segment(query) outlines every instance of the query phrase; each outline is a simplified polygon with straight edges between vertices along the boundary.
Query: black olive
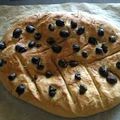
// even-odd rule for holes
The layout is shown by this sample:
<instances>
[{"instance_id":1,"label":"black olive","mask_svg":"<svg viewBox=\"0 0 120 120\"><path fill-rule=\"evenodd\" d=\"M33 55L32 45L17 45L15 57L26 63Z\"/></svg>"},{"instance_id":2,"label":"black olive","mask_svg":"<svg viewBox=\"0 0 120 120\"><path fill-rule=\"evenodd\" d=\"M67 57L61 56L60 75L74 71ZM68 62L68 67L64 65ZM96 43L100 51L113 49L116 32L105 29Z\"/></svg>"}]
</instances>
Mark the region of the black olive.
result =
<instances>
[{"instance_id":1,"label":"black olive","mask_svg":"<svg viewBox=\"0 0 120 120\"><path fill-rule=\"evenodd\" d=\"M16 91L18 95L22 95L25 91L26 88L25 85L21 84L16 88Z\"/></svg>"},{"instance_id":2,"label":"black olive","mask_svg":"<svg viewBox=\"0 0 120 120\"><path fill-rule=\"evenodd\" d=\"M53 52L58 53L60 53L62 49L62 47L56 44L53 44L51 48L52 48Z\"/></svg>"},{"instance_id":3,"label":"black olive","mask_svg":"<svg viewBox=\"0 0 120 120\"><path fill-rule=\"evenodd\" d=\"M0 50L2 50L6 48L6 45L4 41L0 41Z\"/></svg>"},{"instance_id":4,"label":"black olive","mask_svg":"<svg viewBox=\"0 0 120 120\"><path fill-rule=\"evenodd\" d=\"M61 30L59 34L60 34L61 37L66 38L70 36L70 34L68 30Z\"/></svg>"},{"instance_id":5,"label":"black olive","mask_svg":"<svg viewBox=\"0 0 120 120\"><path fill-rule=\"evenodd\" d=\"M21 45L16 45L15 48L16 52L21 53L28 51L26 50L28 49Z\"/></svg>"},{"instance_id":6,"label":"black olive","mask_svg":"<svg viewBox=\"0 0 120 120\"><path fill-rule=\"evenodd\" d=\"M120 62L119 60L116 64L116 66L119 70L120 68Z\"/></svg>"},{"instance_id":7,"label":"black olive","mask_svg":"<svg viewBox=\"0 0 120 120\"><path fill-rule=\"evenodd\" d=\"M60 27L63 27L65 25L63 20L59 19L57 20L56 21L56 25Z\"/></svg>"},{"instance_id":8,"label":"black olive","mask_svg":"<svg viewBox=\"0 0 120 120\"><path fill-rule=\"evenodd\" d=\"M76 31L77 35L81 35L85 32L85 28L86 27L83 26L79 27Z\"/></svg>"},{"instance_id":9,"label":"black olive","mask_svg":"<svg viewBox=\"0 0 120 120\"><path fill-rule=\"evenodd\" d=\"M52 45L56 42L53 37L49 37L47 40L47 43L50 45Z\"/></svg>"},{"instance_id":10,"label":"black olive","mask_svg":"<svg viewBox=\"0 0 120 120\"><path fill-rule=\"evenodd\" d=\"M16 73L11 73L8 77L9 80L12 81L16 78Z\"/></svg>"},{"instance_id":11,"label":"black olive","mask_svg":"<svg viewBox=\"0 0 120 120\"><path fill-rule=\"evenodd\" d=\"M37 69L39 70L43 70L44 68L44 66L40 61L37 65Z\"/></svg>"},{"instance_id":12,"label":"black olive","mask_svg":"<svg viewBox=\"0 0 120 120\"><path fill-rule=\"evenodd\" d=\"M104 44L103 43L101 47L104 53L107 53L108 51L108 47Z\"/></svg>"},{"instance_id":13,"label":"black olive","mask_svg":"<svg viewBox=\"0 0 120 120\"><path fill-rule=\"evenodd\" d=\"M13 32L13 38L19 38L22 33L22 30L20 28L16 28Z\"/></svg>"},{"instance_id":14,"label":"black olive","mask_svg":"<svg viewBox=\"0 0 120 120\"><path fill-rule=\"evenodd\" d=\"M34 56L33 58L32 56L31 62L34 64L38 64L40 62L40 58L36 56Z\"/></svg>"},{"instance_id":15,"label":"black olive","mask_svg":"<svg viewBox=\"0 0 120 120\"><path fill-rule=\"evenodd\" d=\"M79 88L79 94L82 95L86 93L87 89L84 85L80 85Z\"/></svg>"},{"instance_id":16,"label":"black olive","mask_svg":"<svg viewBox=\"0 0 120 120\"><path fill-rule=\"evenodd\" d=\"M117 83L117 78L113 75L108 75L106 79L109 84L113 85Z\"/></svg>"},{"instance_id":17,"label":"black olive","mask_svg":"<svg viewBox=\"0 0 120 120\"><path fill-rule=\"evenodd\" d=\"M113 43L116 42L117 38L116 40L116 36L112 35L109 37L109 42Z\"/></svg>"},{"instance_id":18,"label":"black olive","mask_svg":"<svg viewBox=\"0 0 120 120\"><path fill-rule=\"evenodd\" d=\"M37 32L34 34L35 41L36 40L40 40L42 36L41 33Z\"/></svg>"},{"instance_id":19,"label":"black olive","mask_svg":"<svg viewBox=\"0 0 120 120\"><path fill-rule=\"evenodd\" d=\"M101 66L98 71L101 76L105 78L108 76L108 71L107 67L103 66Z\"/></svg>"},{"instance_id":20,"label":"black olive","mask_svg":"<svg viewBox=\"0 0 120 120\"><path fill-rule=\"evenodd\" d=\"M62 59L61 58L58 62L58 65L63 68L66 68L68 66L68 62L66 60Z\"/></svg>"},{"instance_id":21,"label":"black olive","mask_svg":"<svg viewBox=\"0 0 120 120\"><path fill-rule=\"evenodd\" d=\"M75 72L75 80L81 80L81 74L77 72L76 74Z\"/></svg>"},{"instance_id":22,"label":"black olive","mask_svg":"<svg viewBox=\"0 0 120 120\"><path fill-rule=\"evenodd\" d=\"M96 47L95 51L97 55L98 54L103 54L103 49L100 47Z\"/></svg>"},{"instance_id":23,"label":"black olive","mask_svg":"<svg viewBox=\"0 0 120 120\"><path fill-rule=\"evenodd\" d=\"M79 62L74 60L70 60L69 63L69 64L71 67L75 67L80 64L79 63Z\"/></svg>"},{"instance_id":24,"label":"black olive","mask_svg":"<svg viewBox=\"0 0 120 120\"><path fill-rule=\"evenodd\" d=\"M28 43L28 47L31 48L36 47L36 42L33 40Z\"/></svg>"},{"instance_id":25,"label":"black olive","mask_svg":"<svg viewBox=\"0 0 120 120\"><path fill-rule=\"evenodd\" d=\"M35 31L35 27L31 25L27 25L26 27L26 31L29 33L33 33Z\"/></svg>"},{"instance_id":26,"label":"black olive","mask_svg":"<svg viewBox=\"0 0 120 120\"><path fill-rule=\"evenodd\" d=\"M71 21L71 28L74 29L77 27L77 23L73 21Z\"/></svg>"},{"instance_id":27,"label":"black olive","mask_svg":"<svg viewBox=\"0 0 120 120\"><path fill-rule=\"evenodd\" d=\"M98 36L104 36L104 29L103 28L99 28L98 31Z\"/></svg>"},{"instance_id":28,"label":"black olive","mask_svg":"<svg viewBox=\"0 0 120 120\"><path fill-rule=\"evenodd\" d=\"M73 51L76 52L78 52L80 50L80 46L77 44L73 44L72 48L73 46Z\"/></svg>"},{"instance_id":29,"label":"black olive","mask_svg":"<svg viewBox=\"0 0 120 120\"><path fill-rule=\"evenodd\" d=\"M50 24L49 23L48 28L50 31L54 31L55 29L55 25L54 24Z\"/></svg>"},{"instance_id":30,"label":"black olive","mask_svg":"<svg viewBox=\"0 0 120 120\"><path fill-rule=\"evenodd\" d=\"M97 41L95 37L89 37L88 42L89 44L93 45L97 45Z\"/></svg>"},{"instance_id":31,"label":"black olive","mask_svg":"<svg viewBox=\"0 0 120 120\"><path fill-rule=\"evenodd\" d=\"M57 90L54 86L49 86L49 90L47 91L49 91L49 95L50 97L54 97L56 93L56 89Z\"/></svg>"},{"instance_id":32,"label":"black olive","mask_svg":"<svg viewBox=\"0 0 120 120\"><path fill-rule=\"evenodd\" d=\"M4 67L2 66L7 62L2 59L0 59L0 67Z\"/></svg>"},{"instance_id":33,"label":"black olive","mask_svg":"<svg viewBox=\"0 0 120 120\"><path fill-rule=\"evenodd\" d=\"M83 58L87 58L88 56L88 55L87 51L84 51L81 53Z\"/></svg>"},{"instance_id":34,"label":"black olive","mask_svg":"<svg viewBox=\"0 0 120 120\"><path fill-rule=\"evenodd\" d=\"M46 78L50 78L52 76L54 76L52 75L54 74L49 71L48 70L45 74Z\"/></svg>"}]
</instances>

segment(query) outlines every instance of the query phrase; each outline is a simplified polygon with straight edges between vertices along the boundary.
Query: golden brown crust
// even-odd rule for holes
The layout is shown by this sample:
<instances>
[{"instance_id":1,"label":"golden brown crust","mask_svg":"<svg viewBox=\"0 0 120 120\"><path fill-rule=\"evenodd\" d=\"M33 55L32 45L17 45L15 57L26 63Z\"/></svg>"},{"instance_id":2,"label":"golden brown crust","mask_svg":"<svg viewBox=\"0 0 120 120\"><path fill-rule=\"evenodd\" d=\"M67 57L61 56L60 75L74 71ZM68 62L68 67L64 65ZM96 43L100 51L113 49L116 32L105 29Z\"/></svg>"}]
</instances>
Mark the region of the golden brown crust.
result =
<instances>
[{"instance_id":1,"label":"golden brown crust","mask_svg":"<svg viewBox=\"0 0 120 120\"><path fill-rule=\"evenodd\" d=\"M81 14L76 15L68 13L44 13L27 17L11 26L6 33L3 38L3 39L7 47L0 51L0 60L4 59L4 64L0 66L0 76L4 76L1 81L10 93L19 98L49 112L60 116L69 117L88 116L108 109L113 107L119 103L120 99L119 89L120 87L119 79L120 75L119 73L119 69L116 69L116 63L120 57L119 48L120 50L119 43L120 45L119 29L115 26L103 20L97 19L92 16L88 16ZM115 75L117 79L117 83L115 85L111 85L107 82L105 78L101 76L98 70L103 65L109 66L110 74ZM96 54L96 47L100 47L103 43L107 48L107 53L106 50L102 51L102 54ZM22 29L22 32L18 38L13 37L13 31L17 28ZM97 41L98 44L92 45L88 41L90 37L94 37ZM26 26L31 25L35 28L34 32L26 32ZM69 64L71 60L77 61L80 65L73 66ZM116 36L116 41L112 43L108 40L110 36ZM58 63L58 61L63 59L67 61L66 65L62 64L61 67ZM61 26L57 25L56 20L61 20L65 24ZM71 28L71 20L78 24L75 28ZM34 63L32 60L33 56L39 58L39 62ZM40 36L39 40L35 40L35 34L39 32ZM35 44L32 48L28 45L30 41L34 41ZM87 50L88 57L83 57L82 52ZM48 26L51 24L54 25L54 30L49 30ZM79 80L76 80L75 75L77 72L80 73ZM24 91L19 91L18 88L20 84L24 85L22 89ZM99 33L105 35L98 35L98 32L101 27L104 33ZM21 51L18 47L16 51L16 48L17 45L25 47ZM62 33L63 37L61 37L60 32L62 31L67 31L67 36L66 33ZM54 40L54 44L52 43L47 43L50 39ZM9 78L12 73L16 74L15 79L14 76ZM81 29L78 31L79 27ZM50 94L50 89L52 91ZM82 88L79 87L82 85ZM78 45L76 49L76 45Z\"/></svg>"},{"instance_id":2,"label":"golden brown crust","mask_svg":"<svg viewBox=\"0 0 120 120\"><path fill-rule=\"evenodd\" d=\"M57 61L56 59L56 64L65 81L67 86L68 86L68 89L72 96L74 101L76 102L74 103L77 103L80 110L80 116L87 116L91 114L93 114L97 112L100 112L104 110L104 106L103 105L102 100L97 89L92 80L92 79L87 70L84 66L79 63L80 64L75 67L71 67L69 66L65 68L58 67L60 66L57 64L59 60L59 59L63 59L67 61L72 61L70 60L78 61L76 60L74 55L72 55L68 57L62 57L58 58L58 59ZM79 92L79 87L80 85L84 85L87 89L87 91L84 95L80 95ZM80 74L80 80L76 80L75 78L75 74L78 73Z\"/></svg>"},{"instance_id":3,"label":"golden brown crust","mask_svg":"<svg viewBox=\"0 0 120 120\"><path fill-rule=\"evenodd\" d=\"M30 70L29 72L29 68L28 66L27 71L24 65L20 62L21 58L19 60L18 56L14 53L11 54L6 56L6 52L5 50L2 54L2 60L3 58L6 62L6 63L1 70L0 74L1 76L4 74L2 81L2 82L9 92L21 99L45 110L52 113L56 113L57 111L58 115L59 115L67 117L72 117L77 116L78 112L77 107L75 107L74 103L66 87L62 78L59 74L56 69L52 63L49 64L53 66L51 66L54 71L55 76L54 76L47 80L45 76L39 73L35 72L35 76L36 74L37 76L36 80L31 77L32 74ZM58 90L58 91L55 98L53 99L49 97L48 92L49 85L54 85ZM25 85L27 89L26 89L24 94L20 96L16 93L16 89L20 84L24 84ZM13 81L11 81L7 78L10 74L15 72L17 76ZM64 98L61 97L65 96L64 97ZM28 74L30 73L31 75ZM66 113L65 115L63 114ZM8 69L9 67L9 71ZM3 57L4 56L6 57ZM18 67L15 67L16 66ZM46 82L47 81L49 82Z\"/></svg>"},{"instance_id":4,"label":"golden brown crust","mask_svg":"<svg viewBox=\"0 0 120 120\"><path fill-rule=\"evenodd\" d=\"M116 64L119 60L118 55L119 57L120 53L119 52L115 54L100 61L98 61L89 65L88 66L88 70L91 75L93 78L93 80L96 86L97 87L102 99L104 106L104 108L105 110L113 107L119 103L120 99L120 95L119 91L120 83L119 79L120 77L119 73L120 71L117 67L116 69ZM102 66L106 66L112 75L116 76L117 80L117 84L114 85L113 83L113 85L109 84L108 83L104 77L100 76L99 72L98 74L99 68Z\"/></svg>"}]
</instances>

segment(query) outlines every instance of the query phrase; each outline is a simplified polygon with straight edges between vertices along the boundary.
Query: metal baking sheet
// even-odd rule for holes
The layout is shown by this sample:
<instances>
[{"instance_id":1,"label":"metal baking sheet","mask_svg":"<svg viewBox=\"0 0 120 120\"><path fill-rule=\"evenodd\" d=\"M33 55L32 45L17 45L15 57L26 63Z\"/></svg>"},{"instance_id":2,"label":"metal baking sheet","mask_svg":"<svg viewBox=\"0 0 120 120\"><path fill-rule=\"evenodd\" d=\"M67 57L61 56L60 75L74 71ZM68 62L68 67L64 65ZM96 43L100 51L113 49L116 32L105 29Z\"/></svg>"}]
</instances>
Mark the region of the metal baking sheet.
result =
<instances>
[{"instance_id":1,"label":"metal baking sheet","mask_svg":"<svg viewBox=\"0 0 120 120\"><path fill-rule=\"evenodd\" d=\"M1 5L0 8L0 39L2 39L2 35L4 34L6 30L10 25L12 23L20 19L22 19L23 16L30 15L35 13L44 12L50 12L48 11L55 12L66 12L73 12L77 13L81 11L90 13L91 14L97 15L106 19L107 19L118 26L120 26L120 4L100 4L76 3L65 3L67 4L41 5L33 5L15 6L11 6ZM62 118L48 113L22 101L17 99L9 94L4 87L0 83L0 120L67 120L66 118ZM108 111L92 116L85 118L80 118L70 119L73 120L120 120L120 105L118 105L118 106ZM2 79L2 76L0 76L0 79Z\"/></svg>"}]
</instances>

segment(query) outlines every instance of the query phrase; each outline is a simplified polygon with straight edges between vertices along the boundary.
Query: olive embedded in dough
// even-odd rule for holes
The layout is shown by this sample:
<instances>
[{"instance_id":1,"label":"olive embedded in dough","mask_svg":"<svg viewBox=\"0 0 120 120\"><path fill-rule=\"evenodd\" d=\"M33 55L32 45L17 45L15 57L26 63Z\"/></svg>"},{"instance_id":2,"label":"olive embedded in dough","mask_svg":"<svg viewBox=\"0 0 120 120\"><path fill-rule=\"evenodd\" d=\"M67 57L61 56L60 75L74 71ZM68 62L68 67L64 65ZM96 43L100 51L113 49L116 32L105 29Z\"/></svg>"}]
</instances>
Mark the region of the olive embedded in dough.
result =
<instances>
[{"instance_id":1,"label":"olive embedded in dough","mask_svg":"<svg viewBox=\"0 0 120 120\"><path fill-rule=\"evenodd\" d=\"M78 71L76 74L75 72L75 80L81 80L81 75Z\"/></svg>"},{"instance_id":2,"label":"olive embedded in dough","mask_svg":"<svg viewBox=\"0 0 120 120\"><path fill-rule=\"evenodd\" d=\"M87 89L84 85L80 85L79 88L79 94L82 95L86 93Z\"/></svg>"},{"instance_id":3,"label":"olive embedded in dough","mask_svg":"<svg viewBox=\"0 0 120 120\"><path fill-rule=\"evenodd\" d=\"M89 44L93 45L97 45L97 41L95 37L89 37L88 42Z\"/></svg>"},{"instance_id":4,"label":"olive embedded in dough","mask_svg":"<svg viewBox=\"0 0 120 120\"><path fill-rule=\"evenodd\" d=\"M49 71L48 70L45 74L46 78L49 78L53 76L53 73Z\"/></svg>"},{"instance_id":5,"label":"olive embedded in dough","mask_svg":"<svg viewBox=\"0 0 120 120\"><path fill-rule=\"evenodd\" d=\"M34 56L33 58L32 56L31 62L34 64L38 64L40 62L40 58L36 56Z\"/></svg>"},{"instance_id":6,"label":"olive embedded in dough","mask_svg":"<svg viewBox=\"0 0 120 120\"><path fill-rule=\"evenodd\" d=\"M107 53L108 51L108 47L104 44L103 43L101 47L104 53Z\"/></svg>"},{"instance_id":7,"label":"olive embedded in dough","mask_svg":"<svg viewBox=\"0 0 120 120\"><path fill-rule=\"evenodd\" d=\"M71 21L71 28L74 29L77 27L77 23L75 21Z\"/></svg>"},{"instance_id":8,"label":"olive embedded in dough","mask_svg":"<svg viewBox=\"0 0 120 120\"><path fill-rule=\"evenodd\" d=\"M42 36L41 33L37 32L34 34L35 41L36 40L40 40Z\"/></svg>"},{"instance_id":9,"label":"olive embedded in dough","mask_svg":"<svg viewBox=\"0 0 120 120\"><path fill-rule=\"evenodd\" d=\"M22 84L20 84L16 89L16 93L20 96L21 95L25 92L26 86Z\"/></svg>"},{"instance_id":10,"label":"olive embedded in dough","mask_svg":"<svg viewBox=\"0 0 120 120\"><path fill-rule=\"evenodd\" d=\"M108 68L105 66L101 66L98 71L101 76L106 78L108 75Z\"/></svg>"},{"instance_id":11,"label":"olive embedded in dough","mask_svg":"<svg viewBox=\"0 0 120 120\"><path fill-rule=\"evenodd\" d=\"M72 44L74 45L72 47L74 52L78 52L80 49L80 45L76 44Z\"/></svg>"},{"instance_id":12,"label":"olive embedded in dough","mask_svg":"<svg viewBox=\"0 0 120 120\"><path fill-rule=\"evenodd\" d=\"M60 53L62 49L63 48L59 45L55 44L53 44L51 48L52 48L53 52L58 53Z\"/></svg>"},{"instance_id":13,"label":"olive embedded in dough","mask_svg":"<svg viewBox=\"0 0 120 120\"><path fill-rule=\"evenodd\" d=\"M13 32L13 38L19 38L22 33L22 30L20 28L16 28Z\"/></svg>"},{"instance_id":14,"label":"olive embedded in dough","mask_svg":"<svg viewBox=\"0 0 120 120\"><path fill-rule=\"evenodd\" d=\"M53 37L49 37L47 40L47 43L50 45L52 45L56 43L55 39Z\"/></svg>"},{"instance_id":15,"label":"olive embedded in dough","mask_svg":"<svg viewBox=\"0 0 120 120\"><path fill-rule=\"evenodd\" d=\"M54 97L56 94L57 89L53 86L49 86L49 90L47 91L49 91L49 95L50 97Z\"/></svg>"},{"instance_id":16,"label":"olive embedded in dough","mask_svg":"<svg viewBox=\"0 0 120 120\"><path fill-rule=\"evenodd\" d=\"M29 33L33 33L35 31L35 27L31 25L27 25L26 27L26 31Z\"/></svg>"},{"instance_id":17,"label":"olive embedded in dough","mask_svg":"<svg viewBox=\"0 0 120 120\"><path fill-rule=\"evenodd\" d=\"M12 74L8 75L8 79L11 81L13 81L16 77L17 76L16 73L10 73Z\"/></svg>"},{"instance_id":18,"label":"olive embedded in dough","mask_svg":"<svg viewBox=\"0 0 120 120\"><path fill-rule=\"evenodd\" d=\"M119 60L116 64L116 66L119 70L120 68L120 62Z\"/></svg>"},{"instance_id":19,"label":"olive embedded in dough","mask_svg":"<svg viewBox=\"0 0 120 120\"><path fill-rule=\"evenodd\" d=\"M62 38L66 38L70 36L70 34L68 30L61 30L59 34Z\"/></svg>"},{"instance_id":20,"label":"olive embedded in dough","mask_svg":"<svg viewBox=\"0 0 120 120\"><path fill-rule=\"evenodd\" d=\"M116 42L116 36L112 35L109 37L109 42L112 43Z\"/></svg>"},{"instance_id":21,"label":"olive embedded in dough","mask_svg":"<svg viewBox=\"0 0 120 120\"><path fill-rule=\"evenodd\" d=\"M81 35L85 32L85 28L86 27L83 26L79 27L76 31L77 35Z\"/></svg>"},{"instance_id":22,"label":"olive embedded in dough","mask_svg":"<svg viewBox=\"0 0 120 120\"><path fill-rule=\"evenodd\" d=\"M104 29L103 28L99 28L98 31L98 36L104 36Z\"/></svg>"},{"instance_id":23,"label":"olive embedded in dough","mask_svg":"<svg viewBox=\"0 0 120 120\"><path fill-rule=\"evenodd\" d=\"M117 78L113 75L108 75L106 79L109 84L113 85L117 83Z\"/></svg>"},{"instance_id":24,"label":"olive embedded in dough","mask_svg":"<svg viewBox=\"0 0 120 120\"><path fill-rule=\"evenodd\" d=\"M62 19L58 19L57 21L56 19L56 25L60 27L63 27L65 25L63 20Z\"/></svg>"},{"instance_id":25,"label":"olive embedded in dough","mask_svg":"<svg viewBox=\"0 0 120 120\"><path fill-rule=\"evenodd\" d=\"M74 60L70 60L69 63L69 64L71 67L75 67L80 64L79 63L79 62Z\"/></svg>"},{"instance_id":26,"label":"olive embedded in dough","mask_svg":"<svg viewBox=\"0 0 120 120\"><path fill-rule=\"evenodd\" d=\"M58 65L63 68L66 68L68 66L68 62L66 60L62 59L61 58L58 62Z\"/></svg>"},{"instance_id":27,"label":"olive embedded in dough","mask_svg":"<svg viewBox=\"0 0 120 120\"><path fill-rule=\"evenodd\" d=\"M103 54L103 49L100 47L96 47L95 51L97 55L98 54Z\"/></svg>"},{"instance_id":28,"label":"olive embedded in dough","mask_svg":"<svg viewBox=\"0 0 120 120\"><path fill-rule=\"evenodd\" d=\"M4 67L2 66L7 62L2 59L0 59L0 67Z\"/></svg>"},{"instance_id":29,"label":"olive embedded in dough","mask_svg":"<svg viewBox=\"0 0 120 120\"><path fill-rule=\"evenodd\" d=\"M50 31L54 31L55 29L55 25L54 24L50 24L49 23L48 28Z\"/></svg>"},{"instance_id":30,"label":"olive embedded in dough","mask_svg":"<svg viewBox=\"0 0 120 120\"><path fill-rule=\"evenodd\" d=\"M6 45L4 41L0 41L0 50L4 50L6 47Z\"/></svg>"},{"instance_id":31,"label":"olive embedded in dough","mask_svg":"<svg viewBox=\"0 0 120 120\"><path fill-rule=\"evenodd\" d=\"M32 40L28 43L28 47L31 48L36 47L36 42L33 40Z\"/></svg>"},{"instance_id":32,"label":"olive embedded in dough","mask_svg":"<svg viewBox=\"0 0 120 120\"><path fill-rule=\"evenodd\" d=\"M16 45L15 47L15 51L19 53L23 53L27 51L27 48L22 45Z\"/></svg>"},{"instance_id":33,"label":"olive embedded in dough","mask_svg":"<svg viewBox=\"0 0 120 120\"><path fill-rule=\"evenodd\" d=\"M88 56L88 52L86 51L82 51L82 53L81 53L83 58L87 58Z\"/></svg>"}]
</instances>

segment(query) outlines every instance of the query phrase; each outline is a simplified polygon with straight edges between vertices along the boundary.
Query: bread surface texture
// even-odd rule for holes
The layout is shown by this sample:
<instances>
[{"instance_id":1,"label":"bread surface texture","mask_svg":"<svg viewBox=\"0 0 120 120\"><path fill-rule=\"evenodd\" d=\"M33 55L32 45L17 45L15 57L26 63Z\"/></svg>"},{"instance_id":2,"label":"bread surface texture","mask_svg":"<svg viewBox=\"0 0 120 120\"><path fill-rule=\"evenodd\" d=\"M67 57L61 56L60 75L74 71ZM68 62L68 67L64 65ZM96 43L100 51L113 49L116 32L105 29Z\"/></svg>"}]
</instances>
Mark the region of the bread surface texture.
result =
<instances>
[{"instance_id":1,"label":"bread surface texture","mask_svg":"<svg viewBox=\"0 0 120 120\"><path fill-rule=\"evenodd\" d=\"M11 25L5 34L0 42L0 76L2 76L0 80L5 87L10 93L18 98L35 106L53 114L64 117L72 118L89 116L112 108L120 103L120 36L120 29L113 24L108 21L103 20L89 15L69 13L43 13L26 17L19 21Z\"/></svg>"}]
</instances>

